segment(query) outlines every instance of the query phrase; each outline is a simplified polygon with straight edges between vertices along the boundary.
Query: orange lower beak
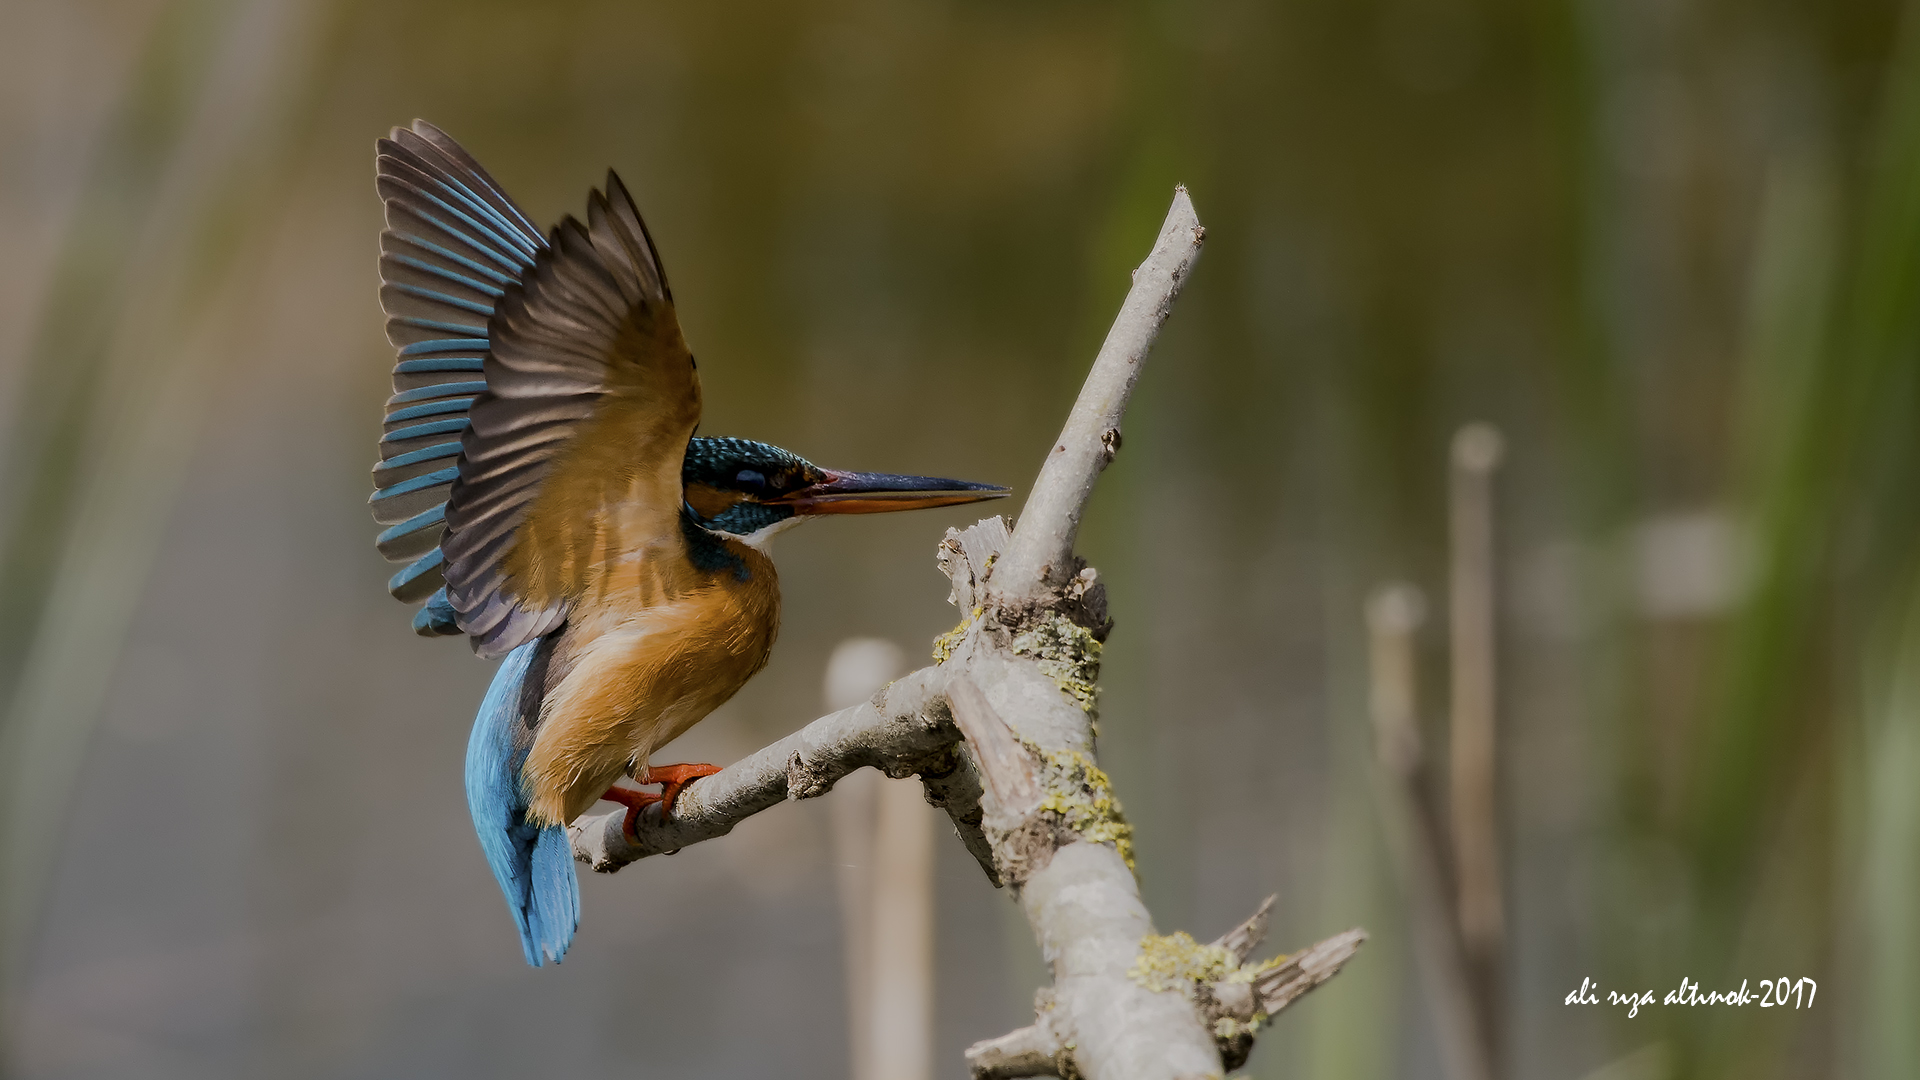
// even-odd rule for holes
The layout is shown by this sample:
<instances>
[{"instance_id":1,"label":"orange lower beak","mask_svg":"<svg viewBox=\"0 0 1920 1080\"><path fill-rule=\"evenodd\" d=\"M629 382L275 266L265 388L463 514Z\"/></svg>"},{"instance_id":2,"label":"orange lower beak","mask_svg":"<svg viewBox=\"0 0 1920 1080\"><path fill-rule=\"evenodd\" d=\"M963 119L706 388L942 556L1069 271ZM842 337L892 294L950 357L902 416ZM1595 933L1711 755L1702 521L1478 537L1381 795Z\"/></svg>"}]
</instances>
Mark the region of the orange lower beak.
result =
<instances>
[{"instance_id":1,"label":"orange lower beak","mask_svg":"<svg viewBox=\"0 0 1920 1080\"><path fill-rule=\"evenodd\" d=\"M1009 488L950 479L877 473L840 472L824 469L828 479L771 502L792 507L796 514L806 515L875 513L956 505L1005 497L1011 493Z\"/></svg>"}]
</instances>

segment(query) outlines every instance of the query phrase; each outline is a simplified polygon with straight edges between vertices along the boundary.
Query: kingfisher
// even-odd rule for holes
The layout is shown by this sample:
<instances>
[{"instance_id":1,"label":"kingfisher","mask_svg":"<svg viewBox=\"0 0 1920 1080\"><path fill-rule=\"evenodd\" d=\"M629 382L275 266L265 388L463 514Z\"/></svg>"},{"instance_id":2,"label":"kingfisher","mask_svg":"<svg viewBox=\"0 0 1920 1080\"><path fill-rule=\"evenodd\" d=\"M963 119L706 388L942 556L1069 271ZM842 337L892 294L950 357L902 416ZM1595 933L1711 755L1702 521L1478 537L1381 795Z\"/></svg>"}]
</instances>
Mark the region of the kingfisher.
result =
<instances>
[{"instance_id":1,"label":"kingfisher","mask_svg":"<svg viewBox=\"0 0 1920 1080\"><path fill-rule=\"evenodd\" d=\"M568 215L545 236L469 153L439 128L419 120L377 142L377 190L386 210L379 262L387 334L397 353L371 498L381 554L405 565L388 582L395 598L421 606L412 623L421 636L467 636L479 657L502 660L482 701L469 742L464 777L473 824L533 967L562 960L579 922L578 889L566 826L601 799L625 805L628 834L648 804L670 815L682 785L719 770L710 764L652 765L649 756L727 701L767 662L778 628L781 599L767 544L773 535L811 517L957 505L1010 494L1006 487L940 478L830 470L766 442L697 436L701 388L656 248L627 190L613 171L588 198L585 224ZM657 795L617 784L623 778L662 788Z\"/></svg>"}]
</instances>

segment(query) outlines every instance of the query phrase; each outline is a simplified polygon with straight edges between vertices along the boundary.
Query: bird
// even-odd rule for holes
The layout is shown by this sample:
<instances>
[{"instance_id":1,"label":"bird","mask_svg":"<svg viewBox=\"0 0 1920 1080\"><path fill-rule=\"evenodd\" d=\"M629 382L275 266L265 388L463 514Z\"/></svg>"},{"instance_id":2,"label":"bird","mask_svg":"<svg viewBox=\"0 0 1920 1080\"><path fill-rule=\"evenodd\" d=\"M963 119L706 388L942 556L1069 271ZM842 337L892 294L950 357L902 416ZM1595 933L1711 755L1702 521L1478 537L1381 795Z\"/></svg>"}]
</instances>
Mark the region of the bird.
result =
<instances>
[{"instance_id":1,"label":"bird","mask_svg":"<svg viewBox=\"0 0 1920 1080\"><path fill-rule=\"evenodd\" d=\"M412 625L421 636L466 636L480 658L501 660L475 717L464 768L468 805L484 856L505 897L528 963L537 968L563 959L579 924L579 894L566 826L603 798L624 805L630 835L643 808L657 801L668 816L683 785L718 770L710 764L652 765L650 756L724 703L767 663L779 627L780 595L768 540L811 517L956 505L1009 495L1002 486L932 477L830 470L764 441L696 435L703 402L695 359L683 336L661 259L630 194L614 171L588 196L585 222L567 215L544 236L471 154L441 129L419 119L376 143L376 186L386 217L380 240L380 299L396 355L371 499L380 554L404 565L387 583L393 597L420 606ZM618 784L623 777L662 788L658 795Z\"/></svg>"}]
</instances>

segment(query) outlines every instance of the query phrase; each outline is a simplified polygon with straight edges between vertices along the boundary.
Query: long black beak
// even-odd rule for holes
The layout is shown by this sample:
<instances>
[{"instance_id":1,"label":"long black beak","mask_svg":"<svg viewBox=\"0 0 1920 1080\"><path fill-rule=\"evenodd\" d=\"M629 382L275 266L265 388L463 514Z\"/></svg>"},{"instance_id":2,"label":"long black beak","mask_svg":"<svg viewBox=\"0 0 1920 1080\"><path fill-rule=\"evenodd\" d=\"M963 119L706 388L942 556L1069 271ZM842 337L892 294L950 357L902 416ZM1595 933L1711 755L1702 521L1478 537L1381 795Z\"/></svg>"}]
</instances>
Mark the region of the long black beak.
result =
<instances>
[{"instance_id":1,"label":"long black beak","mask_svg":"<svg viewBox=\"0 0 1920 1080\"><path fill-rule=\"evenodd\" d=\"M828 479L769 502L792 507L797 515L876 513L956 505L1004 497L1012 493L1006 487L933 477L823 470Z\"/></svg>"}]
</instances>

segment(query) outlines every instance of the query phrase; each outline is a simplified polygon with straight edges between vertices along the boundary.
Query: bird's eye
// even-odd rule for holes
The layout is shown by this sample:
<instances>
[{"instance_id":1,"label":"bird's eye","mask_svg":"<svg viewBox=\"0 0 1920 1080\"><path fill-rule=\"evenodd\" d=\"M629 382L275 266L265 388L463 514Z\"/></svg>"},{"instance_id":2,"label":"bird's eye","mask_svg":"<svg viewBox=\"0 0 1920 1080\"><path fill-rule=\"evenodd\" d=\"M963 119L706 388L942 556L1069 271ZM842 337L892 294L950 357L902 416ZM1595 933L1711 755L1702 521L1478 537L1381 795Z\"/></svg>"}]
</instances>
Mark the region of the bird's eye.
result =
<instances>
[{"instance_id":1,"label":"bird's eye","mask_svg":"<svg viewBox=\"0 0 1920 1080\"><path fill-rule=\"evenodd\" d=\"M766 486L766 477L759 471L748 469L739 471L735 478L735 482L740 488L748 490L763 490Z\"/></svg>"}]
</instances>

